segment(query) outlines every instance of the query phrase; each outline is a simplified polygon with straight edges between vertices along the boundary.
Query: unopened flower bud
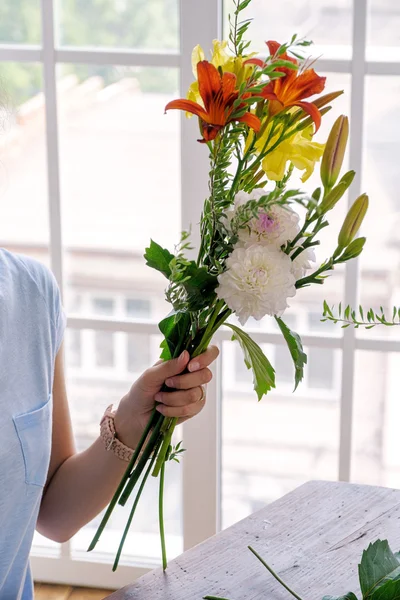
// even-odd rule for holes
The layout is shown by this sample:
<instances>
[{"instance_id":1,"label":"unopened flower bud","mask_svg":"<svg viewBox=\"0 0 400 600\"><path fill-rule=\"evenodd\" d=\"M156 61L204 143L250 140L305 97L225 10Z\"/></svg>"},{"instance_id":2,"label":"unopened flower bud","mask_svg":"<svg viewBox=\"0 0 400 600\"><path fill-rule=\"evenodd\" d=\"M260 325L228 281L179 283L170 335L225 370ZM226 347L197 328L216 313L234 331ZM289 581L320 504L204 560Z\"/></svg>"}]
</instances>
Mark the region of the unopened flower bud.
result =
<instances>
[{"instance_id":1,"label":"unopened flower bud","mask_svg":"<svg viewBox=\"0 0 400 600\"><path fill-rule=\"evenodd\" d=\"M367 194L363 194L358 197L349 210L341 229L338 238L338 247L342 249L346 248L352 242L360 228L368 208L369 200Z\"/></svg>"},{"instance_id":2,"label":"unopened flower bud","mask_svg":"<svg viewBox=\"0 0 400 600\"><path fill-rule=\"evenodd\" d=\"M333 209L337 203L343 196L353 181L355 176L355 171L349 171L342 177L340 181L333 189L329 191L323 199L320 205L319 209L322 215L323 214Z\"/></svg>"},{"instance_id":3,"label":"unopened flower bud","mask_svg":"<svg viewBox=\"0 0 400 600\"><path fill-rule=\"evenodd\" d=\"M342 115L337 119L332 128L327 141L321 163L321 179L325 188L329 189L333 187L338 179L343 162L347 144L349 132L349 125L348 118Z\"/></svg>"}]
</instances>

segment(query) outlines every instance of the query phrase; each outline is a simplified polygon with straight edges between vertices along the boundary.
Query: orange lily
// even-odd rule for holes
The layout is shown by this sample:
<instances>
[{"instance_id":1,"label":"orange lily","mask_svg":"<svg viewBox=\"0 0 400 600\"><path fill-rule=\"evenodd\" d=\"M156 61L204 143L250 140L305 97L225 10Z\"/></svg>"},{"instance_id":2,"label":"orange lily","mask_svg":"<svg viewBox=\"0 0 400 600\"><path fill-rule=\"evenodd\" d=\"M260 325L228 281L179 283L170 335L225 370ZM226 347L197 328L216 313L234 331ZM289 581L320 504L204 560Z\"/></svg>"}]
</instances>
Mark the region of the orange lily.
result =
<instances>
[{"instance_id":1,"label":"orange lily","mask_svg":"<svg viewBox=\"0 0 400 600\"><path fill-rule=\"evenodd\" d=\"M320 93L324 90L326 78L318 75L314 70L310 68L303 71L291 69L286 67L280 67L278 71L285 73L285 76L272 81L266 86L261 94L264 98L270 101L269 110L272 115L279 113L283 109L296 106L300 107L311 117L315 124L317 132L321 123L321 114L318 108L314 103L308 102L304 102L304 99ZM279 43L275 41L269 41L267 44L271 55L274 56L280 47ZM293 63L299 65L298 61L284 53L279 58Z\"/></svg>"},{"instance_id":2,"label":"orange lily","mask_svg":"<svg viewBox=\"0 0 400 600\"><path fill-rule=\"evenodd\" d=\"M221 75L217 68L206 60L197 63L197 71L199 87L199 92L205 106L193 101L185 99L174 100L167 104L164 110L176 109L183 110L199 116L203 137L200 142L206 142L214 140L220 130L232 121L242 122L258 132L260 128L260 120L250 112L242 113L245 104L234 107L235 102L239 96L239 92L236 88L237 79L235 74L227 72ZM242 95L244 99L250 97L250 93Z\"/></svg>"}]
</instances>

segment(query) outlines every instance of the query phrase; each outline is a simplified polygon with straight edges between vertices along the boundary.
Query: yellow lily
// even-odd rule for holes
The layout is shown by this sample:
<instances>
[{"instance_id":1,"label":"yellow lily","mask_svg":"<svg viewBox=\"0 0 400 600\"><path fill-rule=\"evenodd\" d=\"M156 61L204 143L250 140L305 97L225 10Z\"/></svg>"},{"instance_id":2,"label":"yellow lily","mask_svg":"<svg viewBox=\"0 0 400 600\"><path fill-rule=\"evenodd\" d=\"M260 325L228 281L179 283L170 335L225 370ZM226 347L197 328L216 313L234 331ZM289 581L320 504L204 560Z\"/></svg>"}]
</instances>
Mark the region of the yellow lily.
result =
<instances>
[{"instance_id":1,"label":"yellow lily","mask_svg":"<svg viewBox=\"0 0 400 600\"><path fill-rule=\"evenodd\" d=\"M262 162L262 167L268 179L275 181L280 181L284 178L288 162L291 162L294 167L304 172L301 179L304 183L312 174L316 164L321 158L324 151L325 145L312 141L313 133L313 126L311 125L302 131L295 134L281 143L278 147L266 156ZM269 126L255 145L260 152L267 141L271 126ZM270 141L271 147L278 141L280 133L279 132Z\"/></svg>"}]
</instances>

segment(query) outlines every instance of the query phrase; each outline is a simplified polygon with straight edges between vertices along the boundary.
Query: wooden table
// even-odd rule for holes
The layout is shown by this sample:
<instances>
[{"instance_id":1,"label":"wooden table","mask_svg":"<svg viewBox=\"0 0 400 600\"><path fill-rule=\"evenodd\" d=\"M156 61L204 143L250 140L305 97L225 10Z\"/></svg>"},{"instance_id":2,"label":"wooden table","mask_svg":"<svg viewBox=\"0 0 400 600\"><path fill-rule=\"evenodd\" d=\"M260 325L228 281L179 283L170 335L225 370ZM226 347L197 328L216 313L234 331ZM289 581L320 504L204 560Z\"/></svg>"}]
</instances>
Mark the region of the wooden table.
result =
<instances>
[{"instance_id":1,"label":"wooden table","mask_svg":"<svg viewBox=\"0 0 400 600\"><path fill-rule=\"evenodd\" d=\"M234 600L288 600L292 598L270 575L246 547L250 544L304 600L321 600L325 594L342 595L349 591L359 592L357 567L362 551L369 543L379 538L388 539L393 551L400 550L400 490L327 482L309 482L281 499L187 552L170 563L166 574L159 569L151 572L125 588L109 596L107 600L201 600L204 595L211 594Z\"/></svg>"}]
</instances>

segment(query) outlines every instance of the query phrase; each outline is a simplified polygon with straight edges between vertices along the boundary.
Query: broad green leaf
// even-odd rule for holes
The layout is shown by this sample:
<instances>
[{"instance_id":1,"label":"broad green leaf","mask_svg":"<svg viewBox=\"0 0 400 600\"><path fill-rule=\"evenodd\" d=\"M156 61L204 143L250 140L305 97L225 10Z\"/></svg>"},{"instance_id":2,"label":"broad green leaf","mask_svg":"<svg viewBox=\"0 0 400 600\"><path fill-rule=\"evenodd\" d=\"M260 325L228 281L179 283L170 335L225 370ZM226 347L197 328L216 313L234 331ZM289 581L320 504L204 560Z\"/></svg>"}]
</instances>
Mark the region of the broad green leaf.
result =
<instances>
[{"instance_id":1,"label":"broad green leaf","mask_svg":"<svg viewBox=\"0 0 400 600\"><path fill-rule=\"evenodd\" d=\"M159 328L165 339L161 344L162 351L160 359L167 360L171 358L177 357L183 349L182 342L185 342L188 336L190 324L190 315L187 313L172 311L168 316L159 323Z\"/></svg>"},{"instance_id":2,"label":"broad green leaf","mask_svg":"<svg viewBox=\"0 0 400 600\"><path fill-rule=\"evenodd\" d=\"M253 384L259 400L273 388L275 387L275 371L260 347L249 335L238 327L229 323L224 324L233 330L234 334L231 340L237 340L241 346L244 356L245 363L248 369L251 369L253 373Z\"/></svg>"},{"instance_id":3,"label":"broad green leaf","mask_svg":"<svg viewBox=\"0 0 400 600\"><path fill-rule=\"evenodd\" d=\"M364 600L375 597L375 593L378 588L388 581L397 580L400 576L400 561L393 553L390 548L387 540L378 540L368 546L367 550L364 550L359 568L359 573L360 585ZM380 598L383 600L383 596Z\"/></svg>"},{"instance_id":4,"label":"broad green leaf","mask_svg":"<svg viewBox=\"0 0 400 600\"><path fill-rule=\"evenodd\" d=\"M145 251L144 257L148 266L161 272L169 279L171 272L170 263L173 258L174 260L174 255L169 252L168 250L163 248L158 244L151 239L150 245Z\"/></svg>"},{"instance_id":5,"label":"broad green leaf","mask_svg":"<svg viewBox=\"0 0 400 600\"><path fill-rule=\"evenodd\" d=\"M400 596L400 579L388 581L379 587L373 592L371 596L370 595L371 600L399 600Z\"/></svg>"},{"instance_id":6,"label":"broad green leaf","mask_svg":"<svg viewBox=\"0 0 400 600\"><path fill-rule=\"evenodd\" d=\"M186 289L188 308L193 311L200 310L210 304L215 295L215 290L218 284L218 280L217 277L210 274L205 267L198 267L194 261L191 261L188 265L184 272L185 280L182 285Z\"/></svg>"},{"instance_id":7,"label":"broad green leaf","mask_svg":"<svg viewBox=\"0 0 400 600\"><path fill-rule=\"evenodd\" d=\"M295 367L295 386L294 391L296 390L304 375L304 365L307 364L307 355L304 353L301 339L298 334L290 330L281 318L275 316L275 318L287 344L290 353Z\"/></svg>"},{"instance_id":8,"label":"broad green leaf","mask_svg":"<svg viewBox=\"0 0 400 600\"><path fill-rule=\"evenodd\" d=\"M324 596L322 600L357 600L357 599L356 595L352 592L350 592L345 595L336 597L337 596Z\"/></svg>"}]
</instances>

